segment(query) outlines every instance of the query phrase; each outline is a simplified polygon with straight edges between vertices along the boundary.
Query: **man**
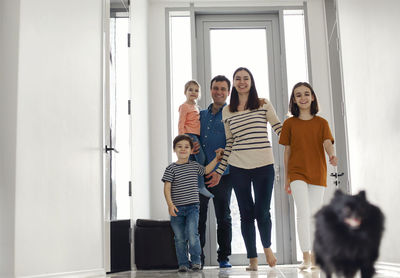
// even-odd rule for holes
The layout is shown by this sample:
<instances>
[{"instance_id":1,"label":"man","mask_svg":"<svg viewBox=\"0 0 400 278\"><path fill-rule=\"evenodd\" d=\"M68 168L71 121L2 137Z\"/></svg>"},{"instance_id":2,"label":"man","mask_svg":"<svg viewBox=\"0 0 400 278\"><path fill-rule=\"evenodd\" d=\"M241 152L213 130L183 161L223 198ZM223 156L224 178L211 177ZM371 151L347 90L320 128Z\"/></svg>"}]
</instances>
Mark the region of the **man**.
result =
<instances>
[{"instance_id":1,"label":"man","mask_svg":"<svg viewBox=\"0 0 400 278\"><path fill-rule=\"evenodd\" d=\"M215 150L219 148L225 148L226 140L224 126L222 122L222 109L226 104L226 100L230 92L230 81L225 76L219 75L211 80L210 90L213 102L207 109L200 112L201 131L200 132L200 143L204 151L206 158L206 164L213 160L215 156ZM230 202L232 190L232 185L229 179L229 166L221 178L217 186L207 189L215 196L213 200L217 224L217 242L219 246L217 251L219 264L220 268L228 268L233 266L229 262L229 255L231 255L232 228L230 210ZM205 245L206 233L205 235L208 205L210 199L200 194L200 205L199 228L200 240L202 252L201 256L202 268L204 265L204 254L203 249ZM214 171L206 177L210 179L206 184L207 185L219 178L219 174Z\"/></svg>"}]
</instances>

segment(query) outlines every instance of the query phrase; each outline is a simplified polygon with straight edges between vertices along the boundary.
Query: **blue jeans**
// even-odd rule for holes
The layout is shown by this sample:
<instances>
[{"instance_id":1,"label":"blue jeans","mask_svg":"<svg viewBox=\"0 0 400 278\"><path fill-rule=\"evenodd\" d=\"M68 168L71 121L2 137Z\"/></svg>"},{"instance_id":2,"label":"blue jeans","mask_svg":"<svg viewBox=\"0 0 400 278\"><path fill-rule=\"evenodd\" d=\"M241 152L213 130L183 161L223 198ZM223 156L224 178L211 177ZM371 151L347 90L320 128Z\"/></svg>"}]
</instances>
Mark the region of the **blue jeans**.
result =
<instances>
[{"instance_id":1,"label":"blue jeans","mask_svg":"<svg viewBox=\"0 0 400 278\"><path fill-rule=\"evenodd\" d=\"M271 243L271 228L272 226L270 212L270 205L272 194L274 178L274 169L272 164L269 165L252 169L244 169L232 166L230 166L230 174L231 178L234 182L233 186L238 204L240 213L241 231L245 244L247 252L247 258L253 258L257 257L255 225L254 220L256 219L261 240L263 247L266 248L270 247ZM253 186L255 200L253 201L251 183Z\"/></svg>"},{"instance_id":2,"label":"blue jeans","mask_svg":"<svg viewBox=\"0 0 400 278\"><path fill-rule=\"evenodd\" d=\"M185 134L191 137L191 138L193 142L197 142L200 146L199 151L197 154L192 154L191 156L191 160L195 160L196 161L200 164L204 166L206 159L204 152L202 148L199 140L198 135L190 133Z\"/></svg>"},{"instance_id":3,"label":"blue jeans","mask_svg":"<svg viewBox=\"0 0 400 278\"><path fill-rule=\"evenodd\" d=\"M199 236L198 231L199 209L199 204L193 204L191 205L177 206L178 212L176 212L177 216L171 216L171 226L174 232L175 245L177 258L179 266L184 265L189 267L189 261L188 254L189 252L192 264L201 264L200 258L201 250Z\"/></svg>"},{"instance_id":4,"label":"blue jeans","mask_svg":"<svg viewBox=\"0 0 400 278\"><path fill-rule=\"evenodd\" d=\"M215 196L213 199L214 206L217 223L217 238L218 248L217 252L218 256L218 262L225 261L229 261L228 255L229 257L231 254L232 228L232 223L230 205L232 189L232 185L229 173L228 175L223 175L218 185L208 189ZM210 198L200 195L200 206L199 227L200 241L202 249L201 256L202 264L204 264L204 254L203 249L205 245L206 235L206 226L208 206Z\"/></svg>"},{"instance_id":5,"label":"blue jeans","mask_svg":"<svg viewBox=\"0 0 400 278\"><path fill-rule=\"evenodd\" d=\"M193 154L190 156L190 160L198 162L201 165L205 166L205 163L206 159L205 154L201 146L198 136L194 134L188 133L187 135L191 137L193 141L193 142L197 142L200 146L199 151L197 154ZM203 175L199 175L198 178L198 183L199 193L207 197L214 197L206 188Z\"/></svg>"}]
</instances>

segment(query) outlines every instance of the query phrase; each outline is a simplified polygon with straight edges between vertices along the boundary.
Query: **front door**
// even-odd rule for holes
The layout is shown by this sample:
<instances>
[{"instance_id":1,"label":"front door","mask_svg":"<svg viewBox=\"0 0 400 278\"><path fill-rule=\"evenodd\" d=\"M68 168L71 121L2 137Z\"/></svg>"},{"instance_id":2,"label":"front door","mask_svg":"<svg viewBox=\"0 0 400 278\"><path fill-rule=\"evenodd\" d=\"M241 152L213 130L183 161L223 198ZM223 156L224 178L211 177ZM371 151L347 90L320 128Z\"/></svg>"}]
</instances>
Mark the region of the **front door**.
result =
<instances>
[{"instance_id":1,"label":"front door","mask_svg":"<svg viewBox=\"0 0 400 278\"><path fill-rule=\"evenodd\" d=\"M244 14L236 15L196 15L196 28L197 40L196 45L197 53L197 79L204 89L210 87L210 81L213 76L221 74L227 76L232 82L232 74L237 67L246 67L251 71L254 77L259 97L266 98L272 102L280 119L284 121L282 77L281 55L278 13L274 14L266 14L248 15ZM288 215L287 206L282 204L286 199L281 196L285 194L282 189L280 176L283 176L282 162L278 146L278 137L269 130L269 134L273 147L276 173L273 197L271 204L272 226L272 248L280 263L289 263L284 258L284 242L290 242L290 235L287 231L289 226L289 218L282 215ZM232 238L232 255L229 260L235 265L242 265L247 263L246 252L240 229L240 217L235 195L232 194L231 208L233 233ZM205 249L206 255L206 265L217 265L216 224L212 202L210 202L208 229ZM260 264L265 264L265 258L262 245L257 233L257 247ZM208 93L204 93L200 104L204 109L213 101Z\"/></svg>"},{"instance_id":2,"label":"front door","mask_svg":"<svg viewBox=\"0 0 400 278\"><path fill-rule=\"evenodd\" d=\"M111 272L127 270L131 269L130 221L131 217L131 142L131 121L129 105L130 92L129 71L129 51L127 39L129 31L129 5L127 1L116 2L107 0L105 4L104 41L104 128L105 172L104 176L105 182L105 209L104 213L105 227L105 257L104 262L106 271Z\"/></svg>"}]
</instances>

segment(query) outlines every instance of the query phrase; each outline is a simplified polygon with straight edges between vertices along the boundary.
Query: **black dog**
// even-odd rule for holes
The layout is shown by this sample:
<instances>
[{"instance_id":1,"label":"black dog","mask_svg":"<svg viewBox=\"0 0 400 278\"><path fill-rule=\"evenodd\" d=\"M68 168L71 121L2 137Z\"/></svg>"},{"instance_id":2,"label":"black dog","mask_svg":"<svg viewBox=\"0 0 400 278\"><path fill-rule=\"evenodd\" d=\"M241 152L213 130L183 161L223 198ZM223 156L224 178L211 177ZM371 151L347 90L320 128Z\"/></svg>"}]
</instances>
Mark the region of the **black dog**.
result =
<instances>
[{"instance_id":1,"label":"black dog","mask_svg":"<svg viewBox=\"0 0 400 278\"><path fill-rule=\"evenodd\" d=\"M316 262L326 274L327 278L331 277L333 273L349 278L354 276L358 270L361 270L361 278L369 278L373 276L375 272L374 263L378 257L379 253L379 248L384 227L384 217L380 209L367 201L365 191L361 191L356 195L347 195L337 190L333 198L330 203L319 210L315 215L316 223L315 239L313 248L314 250Z\"/></svg>"}]
</instances>

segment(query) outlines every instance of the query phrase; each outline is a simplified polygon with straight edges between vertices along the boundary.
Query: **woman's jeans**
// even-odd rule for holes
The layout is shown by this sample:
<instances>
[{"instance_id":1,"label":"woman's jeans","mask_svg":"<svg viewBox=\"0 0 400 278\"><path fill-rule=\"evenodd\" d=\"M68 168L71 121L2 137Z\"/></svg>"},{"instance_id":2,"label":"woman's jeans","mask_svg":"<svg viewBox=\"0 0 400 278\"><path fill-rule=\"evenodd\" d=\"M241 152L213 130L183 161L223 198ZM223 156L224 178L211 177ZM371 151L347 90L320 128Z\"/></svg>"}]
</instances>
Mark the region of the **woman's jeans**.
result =
<instances>
[{"instance_id":1,"label":"woman's jeans","mask_svg":"<svg viewBox=\"0 0 400 278\"><path fill-rule=\"evenodd\" d=\"M230 164L230 177L233 181L233 186L237 200L240 212L241 230L247 251L247 258L257 258L255 225L254 220L256 219L261 240L263 247L266 248L270 247L271 243L271 228L272 226L270 212L270 204L272 195L274 179L274 173L275 175L273 164L253 169L246 169L235 167ZM252 193L252 186L253 184L254 196L255 200L253 200Z\"/></svg>"},{"instance_id":2,"label":"woman's jeans","mask_svg":"<svg viewBox=\"0 0 400 278\"><path fill-rule=\"evenodd\" d=\"M171 225L174 232L175 245L177 258L179 266L186 265L189 269L189 263L188 252L190 255L190 259L193 264L201 264L200 258L201 252L200 241L198 231L199 209L199 204L193 204L189 205L177 206L178 212L176 212L177 216L171 216Z\"/></svg>"}]
</instances>

